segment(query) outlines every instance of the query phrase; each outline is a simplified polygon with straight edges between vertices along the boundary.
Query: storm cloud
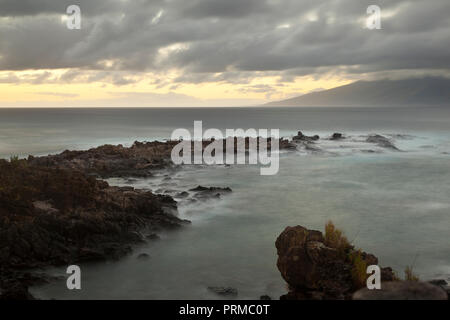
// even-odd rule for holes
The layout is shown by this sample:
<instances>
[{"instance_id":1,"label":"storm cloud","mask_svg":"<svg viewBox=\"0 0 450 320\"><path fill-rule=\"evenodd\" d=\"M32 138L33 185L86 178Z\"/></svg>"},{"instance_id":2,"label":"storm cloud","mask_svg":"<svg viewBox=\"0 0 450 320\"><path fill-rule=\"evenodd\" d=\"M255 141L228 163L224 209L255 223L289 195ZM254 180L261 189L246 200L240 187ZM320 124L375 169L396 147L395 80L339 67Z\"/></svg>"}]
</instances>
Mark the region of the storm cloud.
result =
<instances>
[{"instance_id":1,"label":"storm cloud","mask_svg":"<svg viewBox=\"0 0 450 320\"><path fill-rule=\"evenodd\" d=\"M72 69L58 79L63 82L78 79L89 81L96 77L121 85L133 82L135 74L141 72L162 73L176 69L181 75L173 82L198 83L205 81L245 82L262 74L279 76L286 81L298 75L342 74L357 77L362 74L399 75L414 72L448 74L450 67L450 2L446 0L421 1L409 0L370 1L336 0L313 1L297 0L80 0L0 0L0 71L16 71L34 69ZM66 7L72 4L80 5L82 15L82 30L69 30L64 19ZM365 29L366 8L374 3L382 9L382 30ZM17 81L13 76L0 81ZM46 81L45 77L34 81Z\"/></svg>"}]
</instances>

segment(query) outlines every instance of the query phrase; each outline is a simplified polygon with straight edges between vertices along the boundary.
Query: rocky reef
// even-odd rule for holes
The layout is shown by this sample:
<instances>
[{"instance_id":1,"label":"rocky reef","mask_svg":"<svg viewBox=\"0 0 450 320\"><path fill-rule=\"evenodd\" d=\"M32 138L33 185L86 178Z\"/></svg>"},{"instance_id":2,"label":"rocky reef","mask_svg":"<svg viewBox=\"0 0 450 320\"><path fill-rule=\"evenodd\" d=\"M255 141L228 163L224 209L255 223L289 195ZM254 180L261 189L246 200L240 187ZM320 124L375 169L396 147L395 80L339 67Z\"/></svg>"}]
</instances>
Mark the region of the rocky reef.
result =
<instances>
[{"instance_id":1,"label":"rocky reef","mask_svg":"<svg viewBox=\"0 0 450 320\"><path fill-rule=\"evenodd\" d=\"M287 227L279 236L276 241L276 245L278 256L277 266L283 278L288 284L289 292L279 298L287 300L320 300L327 299L340 300L363 299L447 299L447 294L439 287L428 283L399 281L390 267L381 268L381 274L382 290L369 290L365 288L367 279L366 268L370 265L378 265L378 258L372 254L355 249L337 229L330 222L326 227L325 235L319 231L307 229L301 226Z\"/></svg>"},{"instance_id":2,"label":"rocky reef","mask_svg":"<svg viewBox=\"0 0 450 320\"><path fill-rule=\"evenodd\" d=\"M160 141L148 142L136 142L130 147L125 147L122 145L105 145L87 150L79 151L71 151L67 150L59 154L40 157L29 156L28 161L31 165L45 167L76 170L92 175L104 178L115 177L144 177L152 175L152 169L158 169L166 167L170 165L170 156L172 148L180 142L176 141L158 142Z\"/></svg>"},{"instance_id":3,"label":"rocky reef","mask_svg":"<svg viewBox=\"0 0 450 320\"><path fill-rule=\"evenodd\" d=\"M134 142L131 147L125 147L122 145L105 145L87 150L77 151L71 151L67 150L59 154L39 157L29 156L28 161L31 165L43 167L76 170L92 175L103 178L118 177L145 177L152 176L152 170L166 168L172 166L171 155L172 149L180 142L179 140L161 142L157 141L147 142ZM250 145L253 141L258 149L261 139L265 140L265 138L252 138L246 137L244 140L244 151L248 151ZM286 139L279 139L279 149L295 149L295 146ZM202 140L202 146L203 150L215 140ZM239 153L238 143L238 139L234 137L234 153ZM267 140L267 149L271 150L271 139ZM195 143L191 142L192 157ZM225 138L222 142L225 150L226 146Z\"/></svg>"}]
</instances>

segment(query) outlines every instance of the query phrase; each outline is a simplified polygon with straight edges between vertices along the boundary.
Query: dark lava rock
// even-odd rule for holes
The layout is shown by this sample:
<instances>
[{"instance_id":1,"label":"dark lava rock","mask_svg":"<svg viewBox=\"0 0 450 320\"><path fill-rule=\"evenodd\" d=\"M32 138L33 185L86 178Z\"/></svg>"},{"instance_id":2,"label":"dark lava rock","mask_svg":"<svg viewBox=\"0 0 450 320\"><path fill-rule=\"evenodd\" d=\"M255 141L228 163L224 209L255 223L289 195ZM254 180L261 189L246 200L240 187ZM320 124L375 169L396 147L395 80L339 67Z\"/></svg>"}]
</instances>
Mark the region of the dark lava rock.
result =
<instances>
[{"instance_id":1,"label":"dark lava rock","mask_svg":"<svg viewBox=\"0 0 450 320\"><path fill-rule=\"evenodd\" d=\"M361 150L361 152L370 154L379 153L381 152L377 151L369 149L370 150Z\"/></svg>"},{"instance_id":2,"label":"dark lava rock","mask_svg":"<svg viewBox=\"0 0 450 320\"><path fill-rule=\"evenodd\" d=\"M174 215L167 213L168 210L177 211L177 202L170 196L156 195L151 192L130 187L112 187L105 182L76 170L50 168L32 165L26 160L11 162L0 159L0 269L16 271L32 268L74 263L81 261L93 261L118 258L130 252L132 244L143 242L142 231L178 228L189 222L178 218ZM25 285L29 283L19 273L8 278L3 270L0 274L0 286L8 292L24 292L15 289L11 291L3 284L11 279Z\"/></svg>"},{"instance_id":3,"label":"dark lava rock","mask_svg":"<svg viewBox=\"0 0 450 320\"><path fill-rule=\"evenodd\" d=\"M189 190L189 191L200 192L232 192L231 188L227 187L221 188L223 187L212 187L196 186L198 187Z\"/></svg>"},{"instance_id":4,"label":"dark lava rock","mask_svg":"<svg viewBox=\"0 0 450 320\"><path fill-rule=\"evenodd\" d=\"M321 138L317 135L312 136L308 136L304 135L301 131L298 131L297 135L293 137L293 140L296 141L304 141L311 142L319 140Z\"/></svg>"},{"instance_id":5,"label":"dark lava rock","mask_svg":"<svg viewBox=\"0 0 450 320\"><path fill-rule=\"evenodd\" d=\"M339 140L344 139L343 134L341 133L333 133L332 138L331 136L330 140Z\"/></svg>"},{"instance_id":6,"label":"dark lava rock","mask_svg":"<svg viewBox=\"0 0 450 320\"><path fill-rule=\"evenodd\" d=\"M198 186L198 187L188 190L191 191L196 192L194 196L196 198L200 200L207 200L212 198L219 199L221 198L221 195L227 194L233 191L228 187L223 188L221 187L210 187Z\"/></svg>"},{"instance_id":7,"label":"dark lava rock","mask_svg":"<svg viewBox=\"0 0 450 320\"><path fill-rule=\"evenodd\" d=\"M392 282L383 282L380 290L371 290L364 288L354 293L352 298L355 300L447 300L448 298L447 293L439 287L426 282L406 281L396 281Z\"/></svg>"},{"instance_id":8,"label":"dark lava rock","mask_svg":"<svg viewBox=\"0 0 450 320\"><path fill-rule=\"evenodd\" d=\"M222 296L237 296L238 294L238 293L237 289L229 287L208 287L208 290Z\"/></svg>"},{"instance_id":9,"label":"dark lava rock","mask_svg":"<svg viewBox=\"0 0 450 320\"><path fill-rule=\"evenodd\" d=\"M301 226L295 227L287 227L276 240L276 245L278 257L277 266L283 278L289 284L289 293L279 298L288 300L297 299L312 299L316 300L327 299L350 299L353 292L361 287L361 284L356 284L352 276L353 265L349 257L355 254L359 254L361 260L367 265L378 264L378 260L374 255L355 250L351 244L339 249L328 247L325 243L324 237L320 231L309 230ZM386 268L384 272L388 274L389 270Z\"/></svg>"},{"instance_id":10,"label":"dark lava rock","mask_svg":"<svg viewBox=\"0 0 450 320\"><path fill-rule=\"evenodd\" d=\"M391 141L391 140L381 135L375 134L377 135L370 135L366 140L366 142L377 144L380 147L394 150L399 151L399 150Z\"/></svg>"},{"instance_id":11,"label":"dark lava rock","mask_svg":"<svg viewBox=\"0 0 450 320\"><path fill-rule=\"evenodd\" d=\"M157 141L151 142L135 142L132 146L128 148L121 145L105 145L82 151L71 151L67 150L59 154L40 157L29 156L28 161L32 165L65 169L73 169L105 178L114 177L123 177L127 178L134 177L148 177L153 175L151 170L165 168L169 166L171 162L170 159L171 151L178 141L173 141L161 142Z\"/></svg>"},{"instance_id":12,"label":"dark lava rock","mask_svg":"<svg viewBox=\"0 0 450 320\"><path fill-rule=\"evenodd\" d=\"M165 169L172 167L171 153L173 149L180 141L174 140L162 142L157 141L147 142L141 142L135 141L131 147L125 147L122 145L104 145L87 150L77 151L73 151L67 150L59 154L39 157L29 156L28 163L35 166L74 170L104 178L118 177L129 178L151 177L154 170ZM271 139L259 138L260 139L245 137L245 147L247 151L251 140L257 140L258 147L261 139L266 140L267 144L267 150L271 150ZM288 149L292 147L288 140L280 139L278 144L280 149ZM207 147L213 140L204 140L202 144L203 149ZM171 177L165 176L162 181L168 181ZM222 144L226 144L225 138ZM235 146L237 139L235 138Z\"/></svg>"}]
</instances>

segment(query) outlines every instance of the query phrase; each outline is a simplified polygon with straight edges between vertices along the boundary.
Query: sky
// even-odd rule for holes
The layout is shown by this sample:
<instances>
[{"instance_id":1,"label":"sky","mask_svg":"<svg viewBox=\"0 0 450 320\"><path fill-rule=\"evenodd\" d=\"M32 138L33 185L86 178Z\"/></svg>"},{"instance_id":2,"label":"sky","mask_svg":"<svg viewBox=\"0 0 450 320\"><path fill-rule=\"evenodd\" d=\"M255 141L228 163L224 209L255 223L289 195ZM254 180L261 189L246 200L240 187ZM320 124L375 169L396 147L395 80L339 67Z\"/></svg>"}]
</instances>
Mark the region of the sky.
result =
<instances>
[{"instance_id":1,"label":"sky","mask_svg":"<svg viewBox=\"0 0 450 320\"><path fill-rule=\"evenodd\" d=\"M450 0L189 0L0 0L0 107L136 107L239 106L256 105L335 87L360 80L397 79L425 76L450 76ZM366 12L369 5L378 5L381 10L381 29L367 28L367 19L373 17ZM73 17L65 12L70 5L78 5L81 10L81 29L69 29L67 23Z\"/></svg>"}]
</instances>

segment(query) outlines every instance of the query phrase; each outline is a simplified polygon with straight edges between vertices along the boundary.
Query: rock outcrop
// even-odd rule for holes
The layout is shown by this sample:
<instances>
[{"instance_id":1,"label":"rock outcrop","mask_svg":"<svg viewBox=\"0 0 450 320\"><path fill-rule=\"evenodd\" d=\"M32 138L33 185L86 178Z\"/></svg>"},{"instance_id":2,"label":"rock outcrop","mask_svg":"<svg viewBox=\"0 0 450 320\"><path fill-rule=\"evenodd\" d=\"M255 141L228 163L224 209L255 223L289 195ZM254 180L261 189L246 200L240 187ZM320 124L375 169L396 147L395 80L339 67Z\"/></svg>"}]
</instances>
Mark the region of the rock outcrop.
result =
<instances>
[{"instance_id":1,"label":"rock outcrop","mask_svg":"<svg viewBox=\"0 0 450 320\"><path fill-rule=\"evenodd\" d=\"M152 171L159 169L166 168L172 165L171 156L172 149L181 141L171 141L161 142L157 141L149 142L140 142L136 141L131 147L125 147L121 145L105 145L87 150L79 151L71 151L67 150L59 154L39 157L29 156L28 161L31 165L43 167L76 170L80 171L87 174L103 178L118 177L145 177L152 176ZM248 151L252 141L259 149L259 143L266 138L252 138L246 137L244 140L244 151ZM279 149L295 149L296 146L285 139L279 139ZM202 146L203 150L215 140L202 140ZM234 153L239 152L238 143L238 139L234 137ZM271 150L271 140L267 140L267 150ZM222 140L224 150L226 150L226 139ZM192 157L193 155L194 143L192 140L191 145Z\"/></svg>"},{"instance_id":2,"label":"rock outcrop","mask_svg":"<svg viewBox=\"0 0 450 320\"><path fill-rule=\"evenodd\" d=\"M194 188L188 190L195 193L193 198L195 199L202 200L206 200L212 198L220 198L221 196L232 192L231 188L227 187L210 187L198 186Z\"/></svg>"},{"instance_id":3,"label":"rock outcrop","mask_svg":"<svg viewBox=\"0 0 450 320\"><path fill-rule=\"evenodd\" d=\"M364 276L366 271L365 265L378 264L378 259L373 255L357 250L352 246L344 243L336 247L328 246L323 234L319 231L309 230L301 226L287 227L276 240L276 245L278 256L277 266L283 278L289 286L289 292L280 299L351 299L352 293L361 288L363 284L360 278L360 267L364 266ZM382 282L393 278L392 270L384 268L382 272Z\"/></svg>"},{"instance_id":4,"label":"rock outcrop","mask_svg":"<svg viewBox=\"0 0 450 320\"><path fill-rule=\"evenodd\" d=\"M400 151L392 142L391 140L381 135L376 134L374 135L370 135L366 140L366 142L375 144L382 148L391 149L391 150Z\"/></svg>"},{"instance_id":5,"label":"rock outcrop","mask_svg":"<svg viewBox=\"0 0 450 320\"><path fill-rule=\"evenodd\" d=\"M94 175L104 178L115 177L144 177L152 175L152 169L160 169L170 165L170 156L172 149L179 141L173 141L161 142L157 141L151 142L136 142L130 147L125 147L121 145L105 145L82 151L71 151L67 150L59 154L40 157L28 156L29 163L36 166L55 168L76 170L81 171L87 174Z\"/></svg>"},{"instance_id":6,"label":"rock outcrop","mask_svg":"<svg viewBox=\"0 0 450 320\"><path fill-rule=\"evenodd\" d=\"M170 196L156 195L150 192L127 187L111 187L104 181L99 180L75 170L57 169L32 165L27 160L17 160L10 162L0 159L0 270L0 286L4 297L25 296L23 289L30 283L22 281L20 270L51 265L68 264L89 260L100 260L117 258L131 251L130 244L144 241L146 234L153 234L159 230L179 227L188 222L176 217L177 204Z\"/></svg>"},{"instance_id":7,"label":"rock outcrop","mask_svg":"<svg viewBox=\"0 0 450 320\"><path fill-rule=\"evenodd\" d=\"M321 138L317 135L312 136L308 136L304 135L301 131L298 131L297 135L293 137L293 140L296 141L300 141L311 142L319 140Z\"/></svg>"},{"instance_id":8,"label":"rock outcrop","mask_svg":"<svg viewBox=\"0 0 450 320\"><path fill-rule=\"evenodd\" d=\"M330 140L340 140L344 139L344 137L342 133L333 133L333 134L330 138Z\"/></svg>"}]
</instances>

